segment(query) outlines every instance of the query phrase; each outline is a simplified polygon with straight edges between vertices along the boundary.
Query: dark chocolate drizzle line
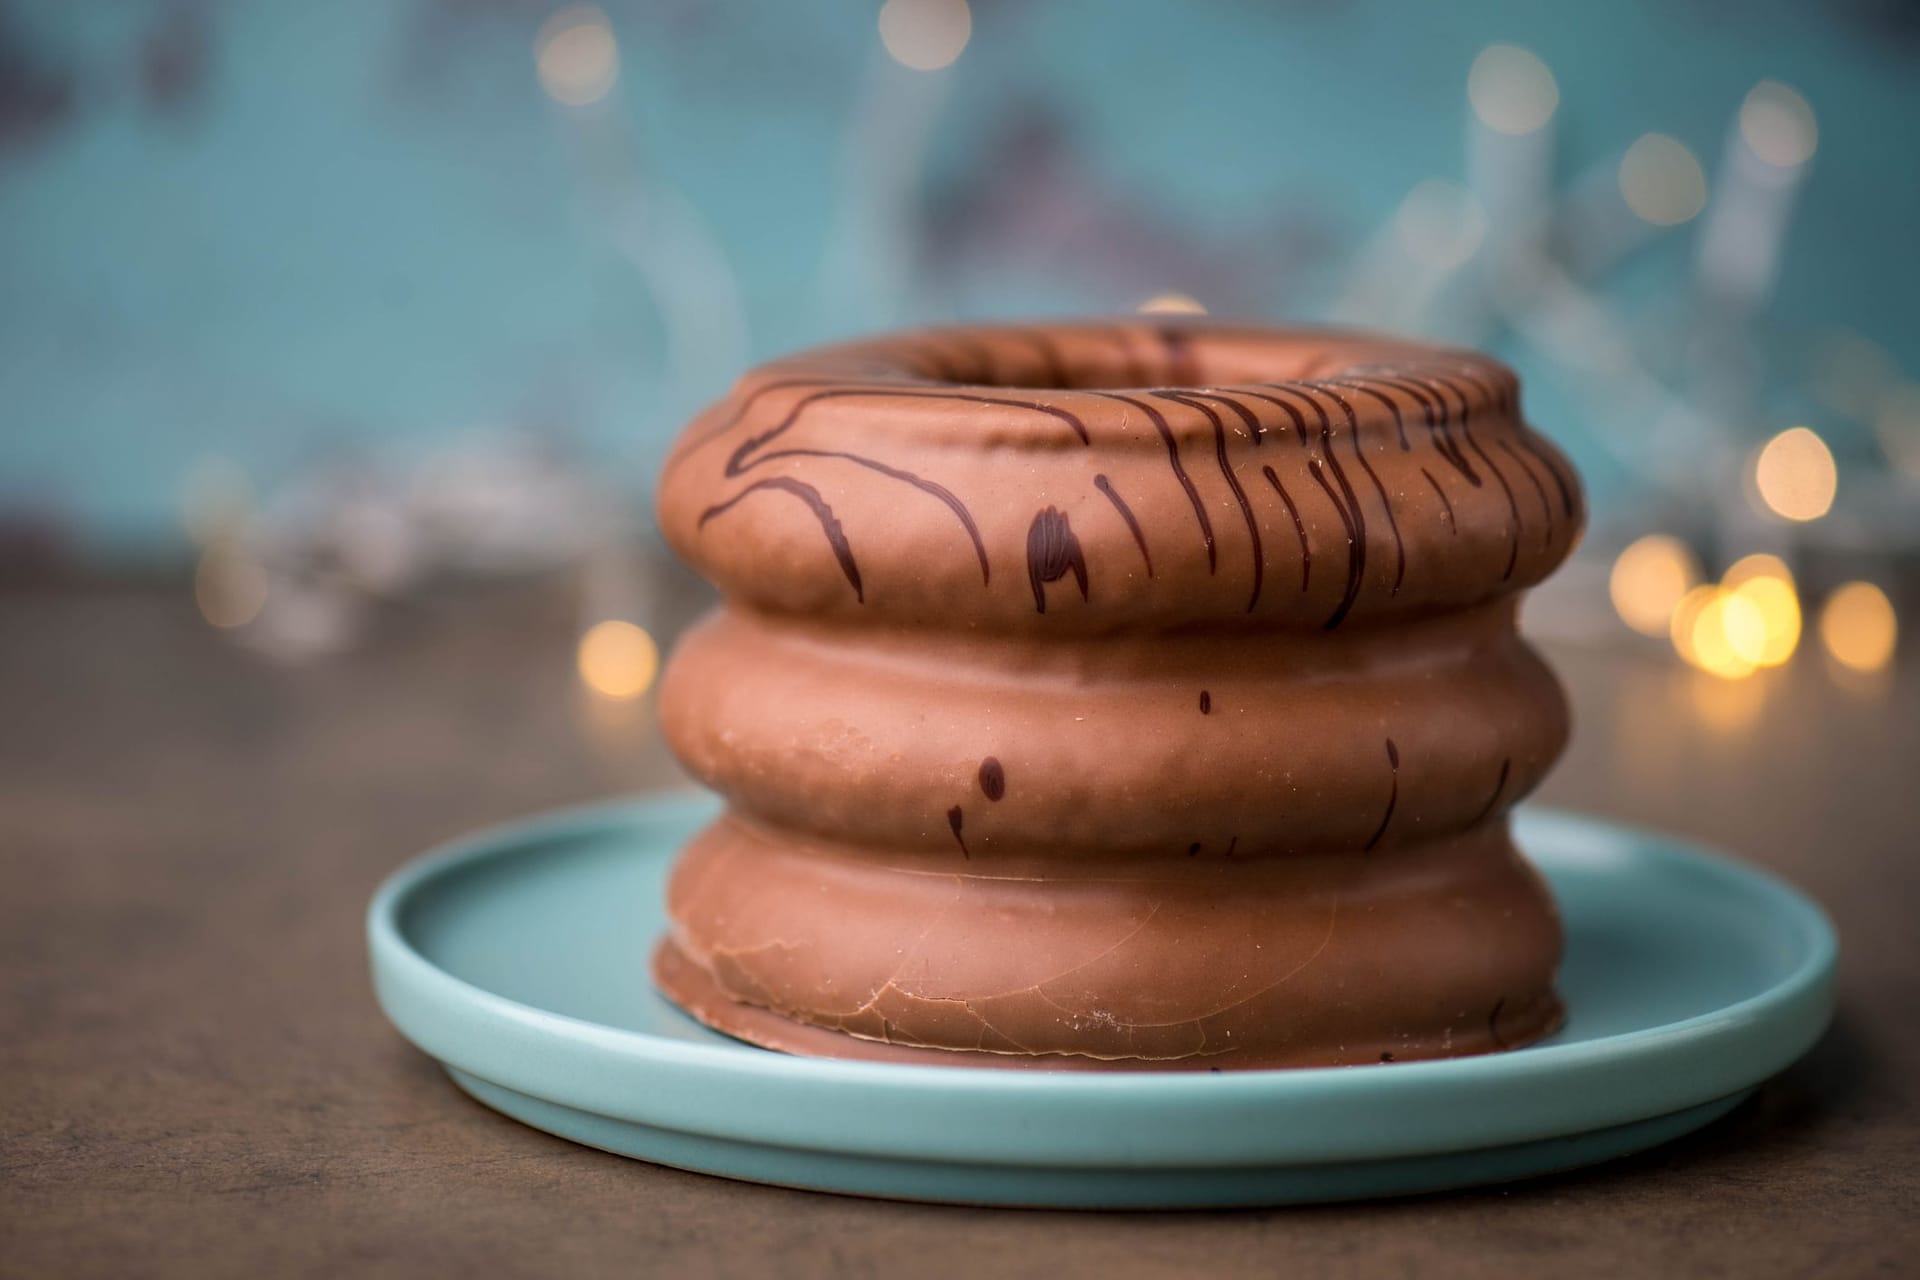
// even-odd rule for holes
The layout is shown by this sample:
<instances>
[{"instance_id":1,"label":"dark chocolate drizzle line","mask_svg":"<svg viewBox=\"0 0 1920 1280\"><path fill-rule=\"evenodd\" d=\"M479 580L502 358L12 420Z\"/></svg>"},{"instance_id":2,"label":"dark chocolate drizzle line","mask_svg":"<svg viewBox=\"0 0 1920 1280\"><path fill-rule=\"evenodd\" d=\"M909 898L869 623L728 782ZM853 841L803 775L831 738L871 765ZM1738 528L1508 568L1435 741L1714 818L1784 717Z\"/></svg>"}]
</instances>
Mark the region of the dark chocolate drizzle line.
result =
<instances>
[{"instance_id":1,"label":"dark chocolate drizzle line","mask_svg":"<svg viewBox=\"0 0 1920 1280\"><path fill-rule=\"evenodd\" d=\"M1181 394L1198 399L1213 401L1224 405L1233 411L1248 429L1253 445L1257 448L1263 443L1266 427L1258 415L1230 395L1215 391L1184 390Z\"/></svg>"},{"instance_id":2,"label":"dark chocolate drizzle line","mask_svg":"<svg viewBox=\"0 0 1920 1280\"><path fill-rule=\"evenodd\" d=\"M957 380L970 385L997 385L994 371L995 365L993 354L989 346L972 337L962 333L947 332L939 335L940 339L959 348L965 357L974 361L980 372L976 377Z\"/></svg>"},{"instance_id":3,"label":"dark chocolate drizzle line","mask_svg":"<svg viewBox=\"0 0 1920 1280\"><path fill-rule=\"evenodd\" d=\"M1407 436L1402 408L1399 402L1368 381L1355 379L1325 378L1320 380L1323 384L1345 387L1368 396L1384 406L1391 414L1402 451L1410 451L1411 446Z\"/></svg>"},{"instance_id":4,"label":"dark chocolate drizzle line","mask_svg":"<svg viewBox=\"0 0 1920 1280\"><path fill-rule=\"evenodd\" d=\"M1310 580L1311 550L1308 541L1307 532L1296 505L1271 466L1263 466L1262 472L1281 499L1292 520L1301 545L1301 592L1307 591Z\"/></svg>"},{"instance_id":5,"label":"dark chocolate drizzle line","mask_svg":"<svg viewBox=\"0 0 1920 1280\"><path fill-rule=\"evenodd\" d=\"M1406 569L1406 554L1404 540L1399 529L1393 506L1381 481L1364 452L1358 416L1350 403L1339 393L1322 386L1320 390L1339 405L1346 419L1355 457L1370 480L1381 502L1396 549L1396 574L1390 594L1396 595L1403 582Z\"/></svg>"},{"instance_id":6,"label":"dark chocolate drizzle line","mask_svg":"<svg viewBox=\"0 0 1920 1280\"><path fill-rule=\"evenodd\" d=\"M790 477L778 476L755 481L730 498L703 511L696 525L702 529L710 519L725 512L756 491L771 489L791 493L806 503L818 521L843 572L855 591L857 602L864 603L863 587L858 567L843 529L830 507L813 487Z\"/></svg>"},{"instance_id":7,"label":"dark chocolate drizzle line","mask_svg":"<svg viewBox=\"0 0 1920 1280\"><path fill-rule=\"evenodd\" d=\"M1389 760L1392 780L1389 799L1379 827L1364 847L1364 851L1372 851L1378 844L1386 832L1391 821L1397 802L1397 779L1399 756L1396 745L1390 737L1386 741L1386 752Z\"/></svg>"},{"instance_id":8,"label":"dark chocolate drizzle line","mask_svg":"<svg viewBox=\"0 0 1920 1280\"><path fill-rule=\"evenodd\" d=\"M1183 394L1166 391L1157 391L1150 393L1160 398L1198 410L1210 423L1214 437L1217 464L1243 514L1243 519L1250 537L1252 564L1252 587L1246 610L1251 613L1257 604L1263 586L1264 566L1264 553L1258 525L1253 510L1228 457L1225 425L1221 415L1202 401Z\"/></svg>"},{"instance_id":9,"label":"dark chocolate drizzle line","mask_svg":"<svg viewBox=\"0 0 1920 1280\"><path fill-rule=\"evenodd\" d=\"M1093 482L1097 490L1106 496L1127 525L1142 556L1148 577L1153 577L1152 561L1144 533L1134 513L1113 487L1105 474L1096 474Z\"/></svg>"},{"instance_id":10,"label":"dark chocolate drizzle line","mask_svg":"<svg viewBox=\"0 0 1920 1280\"><path fill-rule=\"evenodd\" d=\"M792 428L805 410L815 403L834 399L888 397L960 401L1026 410L1046 414L1066 424L1082 443L1090 443L1090 437L1084 422L1075 414L1052 405L1007 397L980 395L948 390L923 390L908 388L832 387L801 398L776 425L750 438L737 448L728 461L726 474L734 475L749 465L757 465L758 459L748 463L748 456Z\"/></svg>"},{"instance_id":11,"label":"dark chocolate drizzle line","mask_svg":"<svg viewBox=\"0 0 1920 1280\"><path fill-rule=\"evenodd\" d=\"M1186 387L1200 381L1198 365L1192 347L1191 335L1180 329L1169 326L1155 326L1154 332L1164 348L1168 364L1168 372L1163 382Z\"/></svg>"},{"instance_id":12,"label":"dark chocolate drizzle line","mask_svg":"<svg viewBox=\"0 0 1920 1280\"><path fill-rule=\"evenodd\" d=\"M1293 424L1299 442L1304 445L1309 441L1309 431L1306 421L1297 408L1290 403L1274 396L1243 388L1236 388L1234 394L1247 396L1282 409Z\"/></svg>"},{"instance_id":13,"label":"dark chocolate drizzle line","mask_svg":"<svg viewBox=\"0 0 1920 1280\"><path fill-rule=\"evenodd\" d=\"M964 858L970 860L970 854L962 833L964 818L962 807L956 805L948 810L947 816L950 829L959 846Z\"/></svg>"},{"instance_id":14,"label":"dark chocolate drizzle line","mask_svg":"<svg viewBox=\"0 0 1920 1280\"><path fill-rule=\"evenodd\" d=\"M1110 331L1112 337L1121 354L1123 361L1123 381L1130 387L1143 387L1154 381L1148 377L1146 368L1140 362L1131 339L1131 331L1123 328L1117 328Z\"/></svg>"},{"instance_id":15,"label":"dark chocolate drizzle line","mask_svg":"<svg viewBox=\"0 0 1920 1280\"><path fill-rule=\"evenodd\" d=\"M789 448L760 455L740 471L782 458L831 458L847 461L905 483L937 499L952 511L965 530L972 544L982 571L983 584L990 583L990 570L983 538L970 512L957 496L943 486L909 472L861 455L842 451L799 448Z\"/></svg>"},{"instance_id":16,"label":"dark chocolate drizzle line","mask_svg":"<svg viewBox=\"0 0 1920 1280\"><path fill-rule=\"evenodd\" d=\"M1169 466L1185 493L1201 531L1211 574L1217 567L1212 527L1196 489L1179 458L1177 442L1165 417L1154 407L1141 399L1110 391L1093 390L1087 393L1126 404L1140 410L1148 417L1163 442L1168 454Z\"/></svg>"},{"instance_id":17,"label":"dark chocolate drizzle line","mask_svg":"<svg viewBox=\"0 0 1920 1280\"><path fill-rule=\"evenodd\" d=\"M1553 513L1545 488L1533 470L1507 439L1503 437L1496 442L1513 460L1535 489L1543 511L1543 521L1542 544L1543 548L1551 546L1553 535Z\"/></svg>"},{"instance_id":18,"label":"dark chocolate drizzle line","mask_svg":"<svg viewBox=\"0 0 1920 1280\"><path fill-rule=\"evenodd\" d=\"M1500 487L1509 509L1510 523L1510 554L1503 573L1503 581L1510 579L1515 570L1522 529L1522 521L1517 500L1509 482L1492 458L1478 443L1471 426L1471 401L1465 391L1449 378L1422 374L1422 380L1445 388L1459 399L1459 422L1462 436L1468 446L1479 457Z\"/></svg>"},{"instance_id":19,"label":"dark chocolate drizzle line","mask_svg":"<svg viewBox=\"0 0 1920 1280\"><path fill-rule=\"evenodd\" d=\"M1406 392L1421 406L1428 431L1430 444L1438 454L1458 471L1475 488L1480 488L1483 482L1452 437L1450 426L1450 411L1444 396L1405 377L1389 371L1380 371L1369 375L1373 380Z\"/></svg>"},{"instance_id":20,"label":"dark chocolate drizzle line","mask_svg":"<svg viewBox=\"0 0 1920 1280\"><path fill-rule=\"evenodd\" d=\"M1421 472L1432 489L1441 502L1449 527L1450 535L1457 535L1458 531L1452 504L1437 480L1427 468L1422 467Z\"/></svg>"},{"instance_id":21,"label":"dark chocolate drizzle line","mask_svg":"<svg viewBox=\"0 0 1920 1280\"><path fill-rule=\"evenodd\" d=\"M1045 584L1060 580L1071 570L1084 602L1088 597L1089 587L1087 565L1082 548L1065 514L1050 505L1037 513L1029 527L1026 550L1029 576L1037 613L1046 613Z\"/></svg>"},{"instance_id":22,"label":"dark chocolate drizzle line","mask_svg":"<svg viewBox=\"0 0 1920 1280\"><path fill-rule=\"evenodd\" d=\"M1503 1050L1509 1046L1500 1036L1497 1028L1499 1019L1506 1002L1505 997L1501 997L1494 1005L1488 1016L1488 1027L1489 1035L1496 1049Z\"/></svg>"},{"instance_id":23,"label":"dark chocolate drizzle line","mask_svg":"<svg viewBox=\"0 0 1920 1280\"><path fill-rule=\"evenodd\" d=\"M982 792L989 801L998 802L1004 796L1006 781L1004 767L996 757L988 756L983 759L978 769L978 779Z\"/></svg>"},{"instance_id":24,"label":"dark chocolate drizzle line","mask_svg":"<svg viewBox=\"0 0 1920 1280\"><path fill-rule=\"evenodd\" d=\"M1509 779L1512 761L1510 757L1503 760L1494 790L1484 806L1468 825L1476 826L1485 821L1492 812L1503 794Z\"/></svg>"},{"instance_id":25,"label":"dark chocolate drizzle line","mask_svg":"<svg viewBox=\"0 0 1920 1280\"><path fill-rule=\"evenodd\" d=\"M846 387L845 379L818 377L803 377L777 380L763 384L747 395L720 424L689 445L689 449L699 447L728 432L739 424L762 396L776 391L800 387ZM860 389L877 391L882 389L870 386Z\"/></svg>"},{"instance_id":26,"label":"dark chocolate drizzle line","mask_svg":"<svg viewBox=\"0 0 1920 1280\"><path fill-rule=\"evenodd\" d=\"M1357 543L1354 522L1340 498L1327 481L1319 459L1315 457L1308 457L1309 472L1337 512L1345 529L1349 545L1348 568L1348 580L1342 600L1332 616L1323 625L1323 629L1333 629L1342 621L1357 594L1353 567Z\"/></svg>"},{"instance_id":27,"label":"dark chocolate drizzle line","mask_svg":"<svg viewBox=\"0 0 1920 1280\"><path fill-rule=\"evenodd\" d=\"M1048 386L1060 389L1070 389L1067 368L1058 348L1047 334L1033 330L1019 330L1018 336L1025 339L1040 353L1044 375Z\"/></svg>"},{"instance_id":28,"label":"dark chocolate drizzle line","mask_svg":"<svg viewBox=\"0 0 1920 1280\"><path fill-rule=\"evenodd\" d=\"M1084 444L1091 438L1078 416L1052 406L1005 398L952 392L839 387L814 392L801 398L776 425L747 439L730 454L724 473L731 478L770 461L786 457L818 457L842 459L900 481L938 499L956 515L970 539L982 571L983 583L990 583L990 567L982 536L968 508L945 487L862 455L832 450L786 449L758 454L759 450L791 429L810 405L831 399L897 396L918 399L947 399L1024 409L1044 413L1068 424Z\"/></svg>"},{"instance_id":29,"label":"dark chocolate drizzle line","mask_svg":"<svg viewBox=\"0 0 1920 1280\"><path fill-rule=\"evenodd\" d=\"M1490 382L1469 366L1463 365L1454 369L1458 375L1484 391L1510 423L1513 431L1511 449L1516 446L1538 462L1553 480L1559 493L1564 514L1569 520L1575 516L1576 504L1573 487L1549 455L1538 447L1532 431L1522 420L1518 410L1517 379L1511 375L1497 376Z\"/></svg>"},{"instance_id":30,"label":"dark chocolate drizzle line","mask_svg":"<svg viewBox=\"0 0 1920 1280\"><path fill-rule=\"evenodd\" d=\"M1333 446L1330 417L1318 399L1301 388L1286 383L1266 383L1262 385L1301 400L1315 416L1319 429L1320 457L1309 457L1309 470L1338 510L1349 537L1348 574L1342 598L1322 628L1329 630L1339 627L1356 602L1364 580L1367 539L1365 516L1358 498L1341 467ZM1322 473L1323 466L1331 475L1340 492L1337 497Z\"/></svg>"}]
</instances>

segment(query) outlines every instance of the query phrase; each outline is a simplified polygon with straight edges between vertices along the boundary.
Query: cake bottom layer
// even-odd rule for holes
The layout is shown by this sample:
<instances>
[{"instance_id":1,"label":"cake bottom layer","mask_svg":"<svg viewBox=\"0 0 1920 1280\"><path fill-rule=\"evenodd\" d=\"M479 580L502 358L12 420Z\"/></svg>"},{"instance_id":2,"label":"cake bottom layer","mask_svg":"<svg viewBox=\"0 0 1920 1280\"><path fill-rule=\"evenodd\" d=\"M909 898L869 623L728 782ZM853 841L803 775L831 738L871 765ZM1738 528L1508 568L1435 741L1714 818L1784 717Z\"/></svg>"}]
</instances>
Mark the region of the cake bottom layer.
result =
<instances>
[{"instance_id":1,"label":"cake bottom layer","mask_svg":"<svg viewBox=\"0 0 1920 1280\"><path fill-rule=\"evenodd\" d=\"M799 841L723 816L684 850L668 890L671 933L654 954L654 981L670 1000L713 1029L768 1048L805 1055L987 1066L1155 1070L1341 1065L1468 1055L1520 1046L1553 1031L1563 1015L1551 985L1562 939L1550 896L1498 822L1459 836L1386 851L1251 858L1158 858L1094 867L1037 861L951 864Z\"/></svg>"}]
</instances>

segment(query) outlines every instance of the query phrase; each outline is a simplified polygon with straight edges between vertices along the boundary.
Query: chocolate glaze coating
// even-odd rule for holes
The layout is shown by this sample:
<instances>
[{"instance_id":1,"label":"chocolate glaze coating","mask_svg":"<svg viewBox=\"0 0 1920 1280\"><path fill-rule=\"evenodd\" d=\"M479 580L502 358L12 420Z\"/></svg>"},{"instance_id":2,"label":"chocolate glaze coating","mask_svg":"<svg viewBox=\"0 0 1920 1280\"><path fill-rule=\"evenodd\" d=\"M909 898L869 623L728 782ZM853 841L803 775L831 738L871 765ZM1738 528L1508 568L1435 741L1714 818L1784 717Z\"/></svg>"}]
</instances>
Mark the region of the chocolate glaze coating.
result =
<instances>
[{"instance_id":1,"label":"chocolate glaze coating","mask_svg":"<svg viewBox=\"0 0 1920 1280\"><path fill-rule=\"evenodd\" d=\"M728 798L729 812L681 855L654 977L668 996L719 1030L788 1052L994 1065L1191 1068L1374 1062L1487 1051L1536 1039L1559 1022L1551 983L1561 941L1549 896L1507 839L1505 812L1541 778L1566 741L1566 707L1553 676L1513 629L1517 593L1557 566L1579 535L1584 507L1571 466L1519 418L1517 380L1485 356L1357 335L1135 321L929 331L832 348L761 367L686 430L662 477L660 523L678 553L722 588L727 604L681 642L662 687L662 723L681 762Z\"/></svg>"}]
</instances>

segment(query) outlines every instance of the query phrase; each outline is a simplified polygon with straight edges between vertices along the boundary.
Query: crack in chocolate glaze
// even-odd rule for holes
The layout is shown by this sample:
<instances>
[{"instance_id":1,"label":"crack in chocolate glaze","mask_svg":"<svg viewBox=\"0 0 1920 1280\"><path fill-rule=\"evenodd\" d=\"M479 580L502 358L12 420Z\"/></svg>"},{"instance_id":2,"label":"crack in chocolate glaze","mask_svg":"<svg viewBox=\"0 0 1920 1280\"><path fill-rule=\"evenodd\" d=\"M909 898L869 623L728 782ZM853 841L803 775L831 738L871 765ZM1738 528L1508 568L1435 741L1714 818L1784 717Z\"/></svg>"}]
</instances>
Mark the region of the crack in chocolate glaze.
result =
<instances>
[{"instance_id":1,"label":"crack in chocolate glaze","mask_svg":"<svg viewBox=\"0 0 1920 1280\"><path fill-rule=\"evenodd\" d=\"M1391 773L1391 788L1386 808L1378 828L1364 846L1364 851L1373 851L1384 836L1392 819L1397 802L1397 789L1399 758L1397 746L1389 737L1386 741L1386 753L1389 761Z\"/></svg>"},{"instance_id":2,"label":"crack in chocolate glaze","mask_svg":"<svg viewBox=\"0 0 1920 1280\"><path fill-rule=\"evenodd\" d=\"M777 490L790 493L800 498L815 515L845 576L855 591L857 602L864 603L863 585L856 561L842 527L831 508L813 487L795 479L782 476L756 480L728 499L705 509L698 518L697 527L703 528L709 520L724 513L756 491Z\"/></svg>"},{"instance_id":3,"label":"crack in chocolate glaze","mask_svg":"<svg viewBox=\"0 0 1920 1280\"><path fill-rule=\"evenodd\" d=\"M1142 556L1148 578L1153 578L1153 568L1151 556L1141 525L1132 510L1115 489L1105 474L1096 474L1093 479L1094 487L1107 498L1126 524Z\"/></svg>"},{"instance_id":4,"label":"crack in chocolate glaze","mask_svg":"<svg viewBox=\"0 0 1920 1280\"><path fill-rule=\"evenodd\" d=\"M1087 564L1080 544L1065 514L1050 505L1037 513L1029 527L1026 550L1030 584L1034 595L1036 611L1043 615L1046 611L1046 584L1060 580L1071 570L1084 602L1090 597Z\"/></svg>"}]
</instances>

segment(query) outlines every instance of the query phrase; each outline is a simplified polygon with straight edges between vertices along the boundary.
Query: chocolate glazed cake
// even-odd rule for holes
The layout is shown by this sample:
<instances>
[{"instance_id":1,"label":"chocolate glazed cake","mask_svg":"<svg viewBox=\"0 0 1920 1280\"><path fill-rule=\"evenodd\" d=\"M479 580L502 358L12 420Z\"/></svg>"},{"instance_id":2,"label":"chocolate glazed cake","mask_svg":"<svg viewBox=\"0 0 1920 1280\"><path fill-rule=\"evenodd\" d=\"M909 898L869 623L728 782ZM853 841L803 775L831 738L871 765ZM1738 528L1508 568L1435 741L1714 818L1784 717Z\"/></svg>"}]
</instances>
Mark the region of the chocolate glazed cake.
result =
<instances>
[{"instance_id":1,"label":"chocolate glazed cake","mask_svg":"<svg viewBox=\"0 0 1920 1280\"><path fill-rule=\"evenodd\" d=\"M1517 596L1566 557L1583 523L1582 495L1568 462L1522 421L1515 376L1480 355L1358 335L1145 321L927 331L817 351L759 368L688 428L665 467L659 516L673 547L724 592L725 605L684 639L662 686L662 722L680 760L729 804L678 860L654 979L674 1002L723 1033L789 1053L929 1063L1112 1069L1206 1069L1369 1063L1481 1053L1534 1041L1562 1019L1552 982L1562 940L1550 896L1509 839L1507 815L1563 748L1568 715L1555 678L1515 631Z\"/></svg>"}]
</instances>

